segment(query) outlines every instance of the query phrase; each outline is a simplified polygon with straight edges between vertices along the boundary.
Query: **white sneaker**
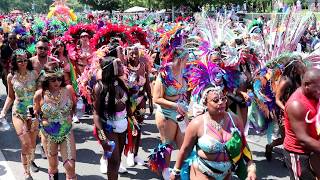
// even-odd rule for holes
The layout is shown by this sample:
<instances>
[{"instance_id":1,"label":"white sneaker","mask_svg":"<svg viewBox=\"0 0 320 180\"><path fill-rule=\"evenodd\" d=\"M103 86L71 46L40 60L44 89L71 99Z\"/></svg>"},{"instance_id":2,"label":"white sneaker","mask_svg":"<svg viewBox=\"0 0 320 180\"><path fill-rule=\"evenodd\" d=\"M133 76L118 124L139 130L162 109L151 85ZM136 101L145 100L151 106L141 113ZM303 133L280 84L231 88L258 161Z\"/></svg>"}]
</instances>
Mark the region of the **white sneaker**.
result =
<instances>
[{"instance_id":1,"label":"white sneaker","mask_svg":"<svg viewBox=\"0 0 320 180\"><path fill-rule=\"evenodd\" d=\"M100 172L104 174L108 173L107 172L107 169L108 161L103 158L105 157L101 157L100 162Z\"/></svg>"},{"instance_id":2,"label":"white sneaker","mask_svg":"<svg viewBox=\"0 0 320 180\"><path fill-rule=\"evenodd\" d=\"M127 166L129 167L133 167L135 165L134 158L134 154L132 153L128 153L127 158Z\"/></svg>"},{"instance_id":3,"label":"white sneaker","mask_svg":"<svg viewBox=\"0 0 320 180\"><path fill-rule=\"evenodd\" d=\"M136 156L134 159L134 163L135 161L138 165L143 166L145 164L144 159L143 161L140 157Z\"/></svg>"},{"instance_id":4,"label":"white sneaker","mask_svg":"<svg viewBox=\"0 0 320 180\"><path fill-rule=\"evenodd\" d=\"M127 173L128 172L125 166L121 163L119 168L118 173L123 174L123 173Z\"/></svg>"},{"instance_id":5,"label":"white sneaker","mask_svg":"<svg viewBox=\"0 0 320 180\"><path fill-rule=\"evenodd\" d=\"M72 118L73 123L79 123L80 122L77 116L75 114Z\"/></svg>"},{"instance_id":6,"label":"white sneaker","mask_svg":"<svg viewBox=\"0 0 320 180\"><path fill-rule=\"evenodd\" d=\"M163 168L162 175L164 180L169 180L170 178L170 173L169 168L165 168L164 170Z\"/></svg>"}]
</instances>

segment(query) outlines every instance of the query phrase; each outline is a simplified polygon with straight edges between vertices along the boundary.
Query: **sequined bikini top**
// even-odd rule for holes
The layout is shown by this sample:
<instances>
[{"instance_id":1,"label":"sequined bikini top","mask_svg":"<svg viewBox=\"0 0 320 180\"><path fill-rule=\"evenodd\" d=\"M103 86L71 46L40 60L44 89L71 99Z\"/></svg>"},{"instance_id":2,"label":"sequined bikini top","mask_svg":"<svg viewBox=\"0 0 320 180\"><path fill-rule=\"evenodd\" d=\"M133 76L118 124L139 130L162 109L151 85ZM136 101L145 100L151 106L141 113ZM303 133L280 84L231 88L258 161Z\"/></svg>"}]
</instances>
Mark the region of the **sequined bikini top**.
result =
<instances>
[{"instance_id":1,"label":"sequined bikini top","mask_svg":"<svg viewBox=\"0 0 320 180\"><path fill-rule=\"evenodd\" d=\"M27 71L27 74L24 76L20 75L19 73L15 73L13 76L12 80L13 88L15 92L15 96L16 100L22 100L28 98L33 98L34 94L37 89L37 85L36 80L37 79L36 72L34 71Z\"/></svg>"},{"instance_id":2,"label":"sequined bikini top","mask_svg":"<svg viewBox=\"0 0 320 180\"><path fill-rule=\"evenodd\" d=\"M68 118L71 114L73 103L71 99L72 98L68 96L67 90L68 89L64 88L60 90L61 95L59 98L59 96L53 99L50 97L50 93L48 90L44 92L44 101L41 107L41 110L43 114L43 118L47 119L50 122L62 122Z\"/></svg>"}]
</instances>

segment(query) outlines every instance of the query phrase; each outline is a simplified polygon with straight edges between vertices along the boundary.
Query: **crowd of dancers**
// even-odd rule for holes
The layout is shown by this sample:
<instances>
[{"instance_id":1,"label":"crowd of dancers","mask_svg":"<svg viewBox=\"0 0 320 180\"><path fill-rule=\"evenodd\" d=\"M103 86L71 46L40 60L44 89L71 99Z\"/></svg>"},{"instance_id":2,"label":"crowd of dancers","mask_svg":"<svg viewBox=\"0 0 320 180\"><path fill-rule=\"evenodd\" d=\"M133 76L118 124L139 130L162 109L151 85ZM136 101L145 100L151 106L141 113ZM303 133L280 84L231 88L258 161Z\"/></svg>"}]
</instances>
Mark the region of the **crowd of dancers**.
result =
<instances>
[{"instance_id":1,"label":"crowd of dancers","mask_svg":"<svg viewBox=\"0 0 320 180\"><path fill-rule=\"evenodd\" d=\"M185 18L180 17L174 22L157 22L149 19L136 21L129 18L112 19L102 16L88 15L86 20L76 22L75 14L61 2L56 4L47 17L20 17L5 16L1 21L1 67L2 79L7 91L7 97L0 114L1 119L7 116L12 105L12 122L21 144L21 162L24 168L26 180L33 179L30 170L35 172L39 170L34 160L35 147L39 139L48 161L48 169L49 179L58 179L58 152L60 152L67 180L77 179L76 170L76 140L73 135L72 124L78 122L84 112L93 116L94 127L93 134L104 150L100 160L102 172L112 180L118 179L118 174L127 171L121 162L122 153L127 156L126 160L127 166L143 165L146 161L151 171L160 172L164 179L231 179L233 175L241 179L256 180L256 167L245 136L252 131L259 133L266 132L268 142L265 153L267 159L272 160L272 147L284 144L284 158L292 179L314 179L320 175L316 168L318 163L320 123L317 113L318 109L320 70L317 69L320 58L318 23L312 12L303 14L290 11L284 15L267 18L261 17L249 22L239 22L226 17L207 17L204 13ZM145 160L139 158L139 147L141 143L142 125L146 113L147 105L151 115L155 109L155 119L161 142ZM175 146L179 151L175 167L170 167L171 153ZM66 13L70 15L70 20L60 17Z\"/></svg>"}]
</instances>

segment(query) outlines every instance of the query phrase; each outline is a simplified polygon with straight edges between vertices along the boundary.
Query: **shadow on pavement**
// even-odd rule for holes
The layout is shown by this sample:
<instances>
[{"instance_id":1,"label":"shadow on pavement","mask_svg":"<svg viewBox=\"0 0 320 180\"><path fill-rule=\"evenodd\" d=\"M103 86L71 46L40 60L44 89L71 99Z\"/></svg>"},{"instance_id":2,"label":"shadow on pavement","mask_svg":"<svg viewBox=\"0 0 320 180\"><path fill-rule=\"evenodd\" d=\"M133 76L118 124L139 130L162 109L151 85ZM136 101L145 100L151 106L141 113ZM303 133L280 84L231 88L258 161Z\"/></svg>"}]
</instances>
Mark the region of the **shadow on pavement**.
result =
<instances>
[{"instance_id":1,"label":"shadow on pavement","mask_svg":"<svg viewBox=\"0 0 320 180\"><path fill-rule=\"evenodd\" d=\"M4 166L0 165L0 176L5 175L7 172L6 168Z\"/></svg>"},{"instance_id":2,"label":"shadow on pavement","mask_svg":"<svg viewBox=\"0 0 320 180\"><path fill-rule=\"evenodd\" d=\"M77 178L79 180L104 180L106 179L102 177L97 175L92 175L84 176L86 175L82 176L78 175Z\"/></svg>"},{"instance_id":3,"label":"shadow on pavement","mask_svg":"<svg viewBox=\"0 0 320 180\"><path fill-rule=\"evenodd\" d=\"M287 177L289 173L287 172L288 170L285 166L283 160L281 160L282 157L278 154L277 153L273 153L273 157L271 161L270 162L265 159L259 160L254 160L256 164L257 170L257 177L259 177L259 179L270 179L270 175L274 176L275 177L282 178ZM260 157L264 157L264 152L251 151L256 156ZM283 173L286 172L288 173Z\"/></svg>"},{"instance_id":4,"label":"shadow on pavement","mask_svg":"<svg viewBox=\"0 0 320 180\"><path fill-rule=\"evenodd\" d=\"M141 146L144 152L145 151L147 153L151 152L148 150L156 148L160 142L160 139L154 138L146 137L142 139Z\"/></svg>"},{"instance_id":5,"label":"shadow on pavement","mask_svg":"<svg viewBox=\"0 0 320 180\"><path fill-rule=\"evenodd\" d=\"M93 151L89 149L77 149L76 154L77 152L76 161L77 162L92 164L100 164L100 161L101 155L100 155Z\"/></svg>"},{"instance_id":6,"label":"shadow on pavement","mask_svg":"<svg viewBox=\"0 0 320 180\"><path fill-rule=\"evenodd\" d=\"M121 174L119 179L121 179L121 177L126 177L132 179L140 180L145 179L160 179L160 173L159 176L155 173L152 172L148 169L141 169L133 167L134 168L126 168L130 171L136 172L136 174L132 174L128 173Z\"/></svg>"}]
</instances>

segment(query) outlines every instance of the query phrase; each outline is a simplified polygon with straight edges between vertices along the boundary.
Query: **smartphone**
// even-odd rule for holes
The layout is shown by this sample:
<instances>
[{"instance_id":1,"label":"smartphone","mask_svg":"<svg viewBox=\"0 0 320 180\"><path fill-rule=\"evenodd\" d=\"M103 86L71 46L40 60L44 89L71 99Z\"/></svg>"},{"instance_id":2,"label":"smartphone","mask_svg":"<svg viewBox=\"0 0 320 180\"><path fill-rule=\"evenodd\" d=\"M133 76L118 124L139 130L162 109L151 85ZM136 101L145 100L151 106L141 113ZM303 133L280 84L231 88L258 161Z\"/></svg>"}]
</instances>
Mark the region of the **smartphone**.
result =
<instances>
[{"instance_id":1,"label":"smartphone","mask_svg":"<svg viewBox=\"0 0 320 180\"><path fill-rule=\"evenodd\" d=\"M29 106L28 109L29 112L32 118L36 118L35 117L33 106Z\"/></svg>"}]
</instances>

